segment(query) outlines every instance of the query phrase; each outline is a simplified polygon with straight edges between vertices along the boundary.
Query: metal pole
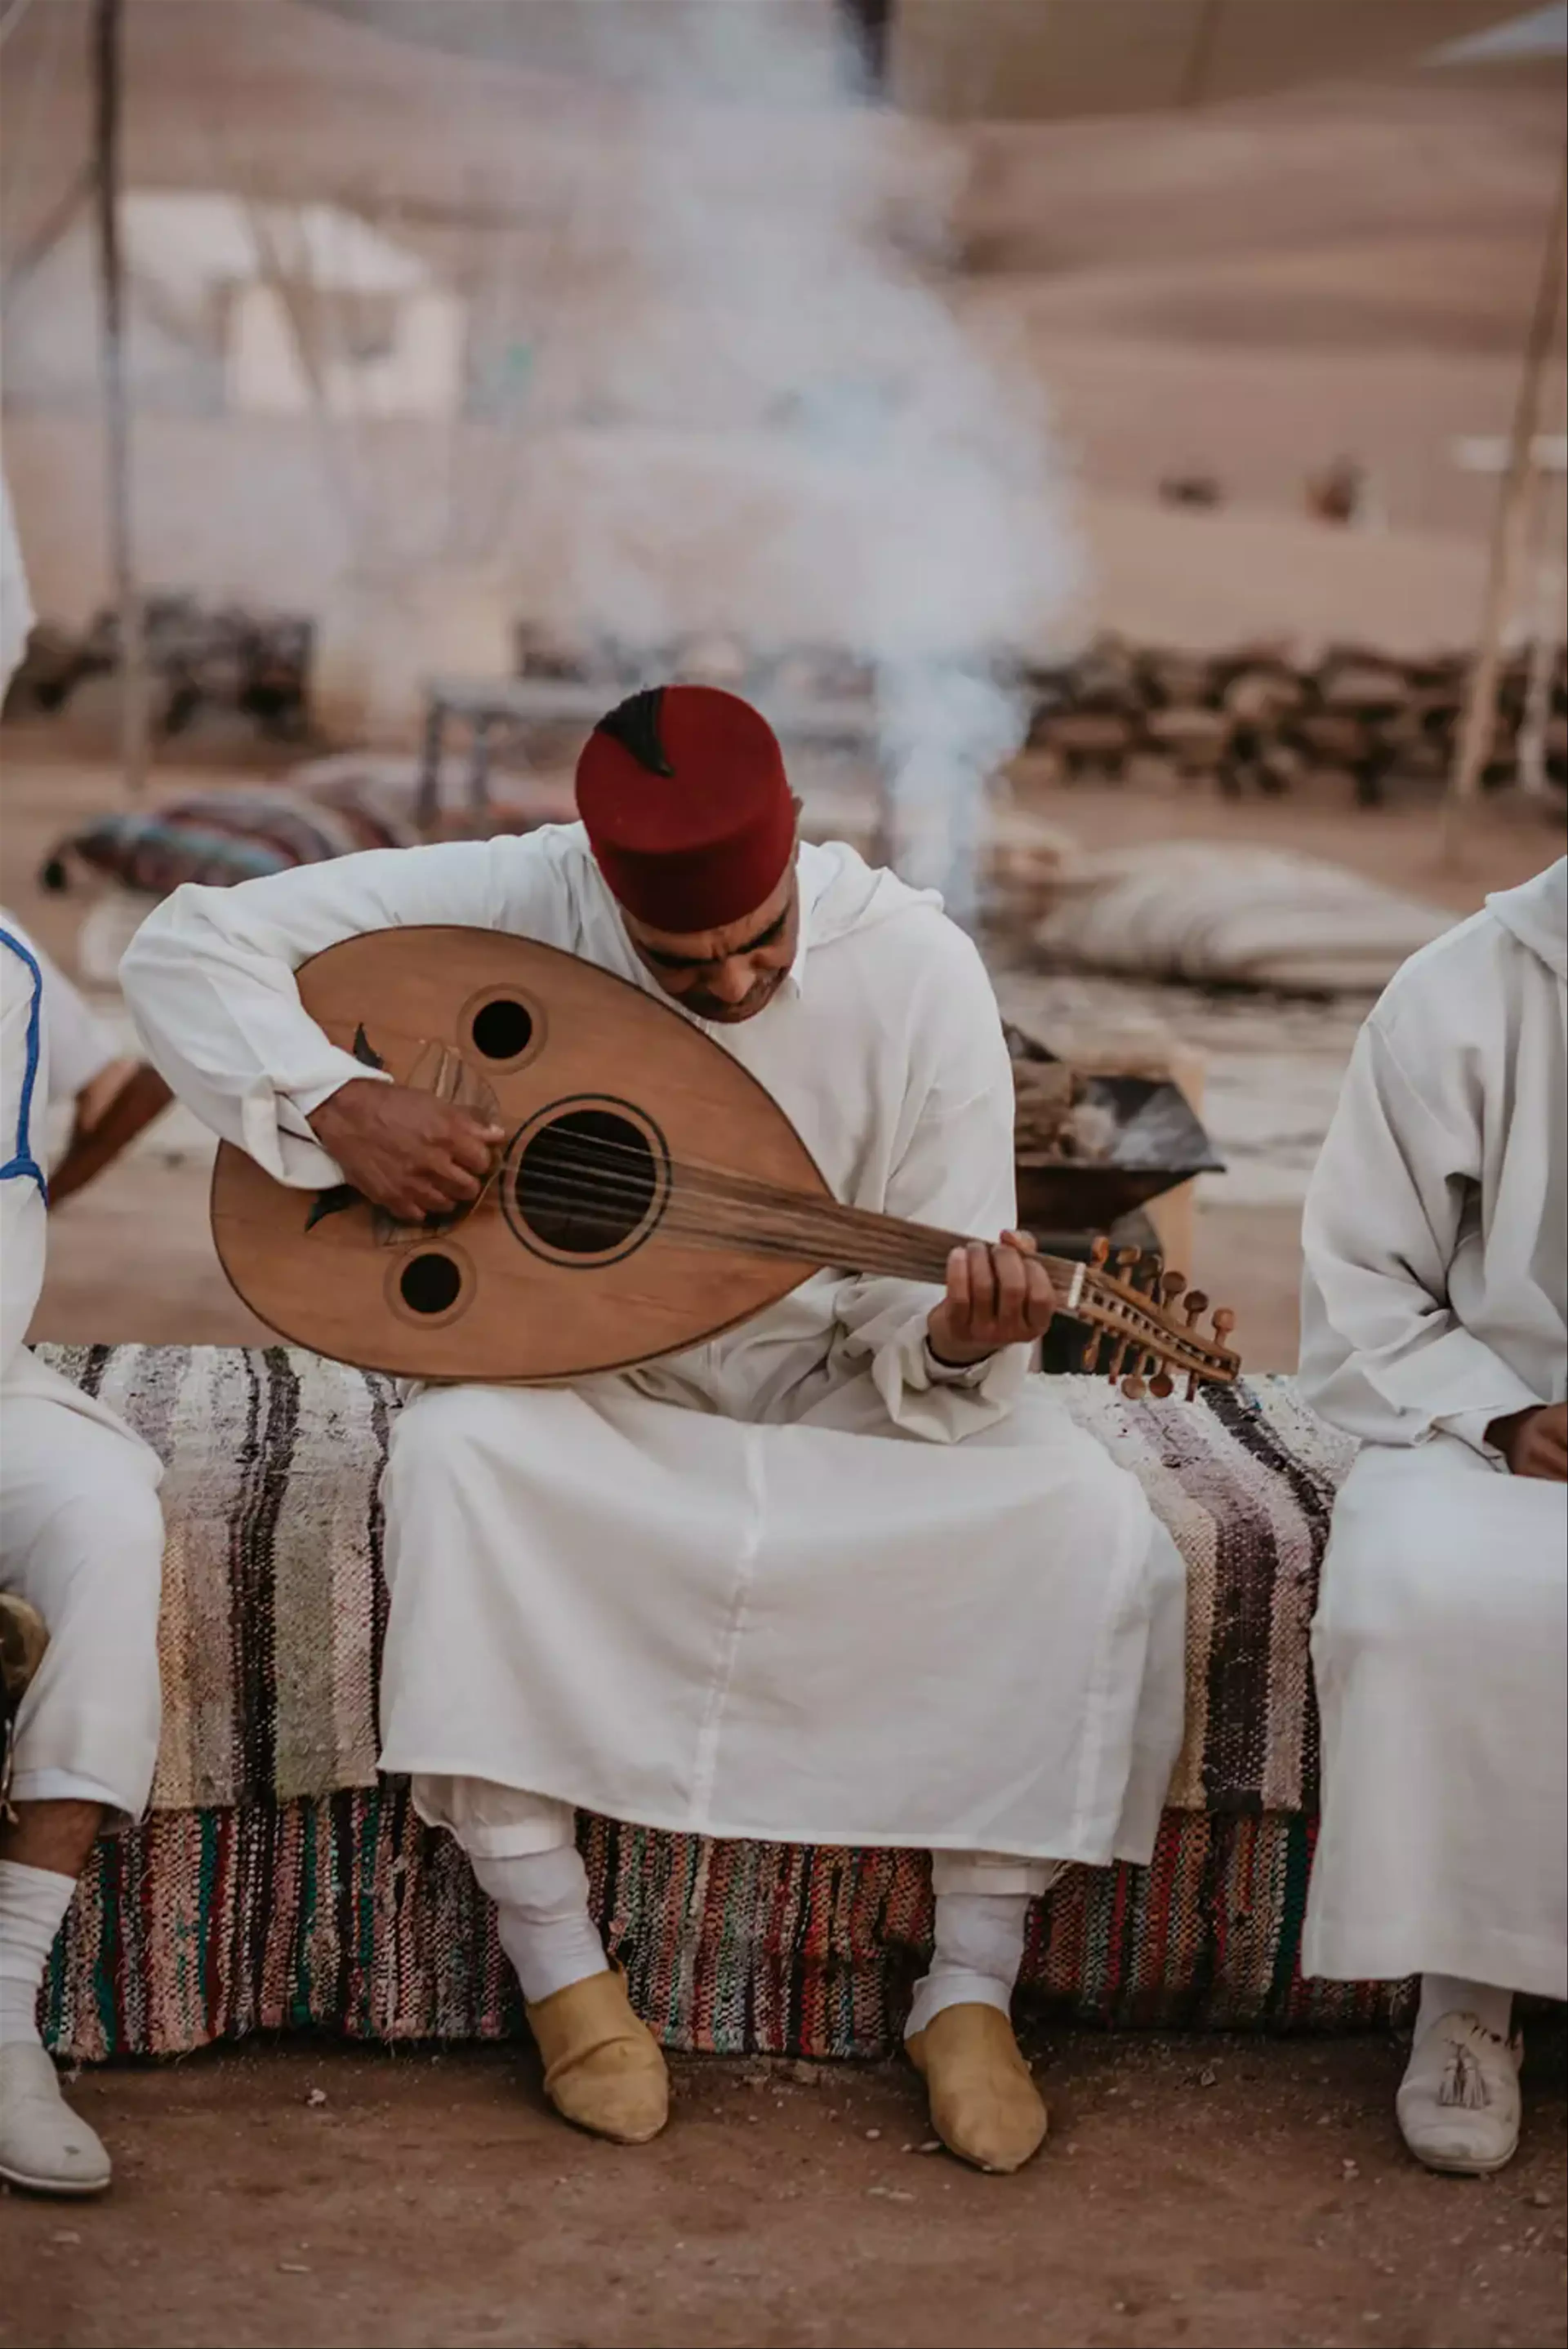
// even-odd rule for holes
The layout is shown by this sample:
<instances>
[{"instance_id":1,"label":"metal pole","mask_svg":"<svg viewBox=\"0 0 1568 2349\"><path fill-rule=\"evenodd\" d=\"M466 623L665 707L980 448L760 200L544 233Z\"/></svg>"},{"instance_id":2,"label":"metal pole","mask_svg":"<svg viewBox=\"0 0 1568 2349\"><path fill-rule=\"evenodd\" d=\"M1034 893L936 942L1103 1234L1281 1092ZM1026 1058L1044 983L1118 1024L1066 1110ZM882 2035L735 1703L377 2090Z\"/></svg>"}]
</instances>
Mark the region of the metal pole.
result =
<instances>
[{"instance_id":1,"label":"metal pole","mask_svg":"<svg viewBox=\"0 0 1568 2349\"><path fill-rule=\"evenodd\" d=\"M135 569L130 473L130 419L124 343L124 285L119 215L120 154L123 0L95 0L91 32L95 119L96 204L100 293L100 371L105 433L110 567L119 621L121 760L126 790L134 798L145 786L149 758L148 669L144 607Z\"/></svg>"},{"instance_id":2,"label":"metal pole","mask_svg":"<svg viewBox=\"0 0 1568 2349\"><path fill-rule=\"evenodd\" d=\"M1472 669L1444 814L1443 852L1451 860L1459 852L1464 812L1478 792L1494 731L1508 599L1529 508L1533 444L1538 424L1541 382L1553 335L1568 226L1568 154L1565 150L1556 191L1516 398L1508 463L1497 505L1477 655Z\"/></svg>"}]
</instances>

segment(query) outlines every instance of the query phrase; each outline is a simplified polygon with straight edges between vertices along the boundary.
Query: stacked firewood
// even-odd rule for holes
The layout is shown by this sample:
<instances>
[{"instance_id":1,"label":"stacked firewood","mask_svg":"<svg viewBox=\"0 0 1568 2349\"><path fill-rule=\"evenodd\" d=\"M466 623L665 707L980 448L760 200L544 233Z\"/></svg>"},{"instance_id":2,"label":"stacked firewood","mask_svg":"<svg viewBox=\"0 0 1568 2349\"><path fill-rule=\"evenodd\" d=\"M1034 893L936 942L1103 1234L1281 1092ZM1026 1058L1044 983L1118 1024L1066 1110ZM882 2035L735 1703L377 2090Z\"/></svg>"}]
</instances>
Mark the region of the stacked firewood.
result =
<instances>
[{"instance_id":1,"label":"stacked firewood","mask_svg":"<svg viewBox=\"0 0 1568 2349\"><path fill-rule=\"evenodd\" d=\"M1020 1166L1044 1163L1102 1162L1109 1156L1116 1141L1116 1120L1101 1101L1093 1098L1089 1073L1050 1053L1036 1040L1009 1023L1005 1030L1012 1068L1015 1094L1015 1156Z\"/></svg>"},{"instance_id":2,"label":"stacked firewood","mask_svg":"<svg viewBox=\"0 0 1568 2349\"><path fill-rule=\"evenodd\" d=\"M638 644L600 632L567 633L524 622L514 632L515 673L520 678L629 688L659 678L712 685L766 702L767 698L871 702L877 683L874 664L850 650L829 644L761 647L738 635L710 631Z\"/></svg>"},{"instance_id":3,"label":"stacked firewood","mask_svg":"<svg viewBox=\"0 0 1568 2349\"><path fill-rule=\"evenodd\" d=\"M1294 663L1275 648L1243 647L1226 655L1199 657L1145 648L1106 636L1069 665L1024 671L1033 703L1027 744L1061 781L1123 781L1176 787L1188 781L1212 781L1225 794L1282 793L1298 785L1338 785L1362 804L1377 804L1395 782L1438 785L1451 769L1469 666L1466 656L1401 658L1352 646L1331 647L1312 666ZM1490 790L1515 782L1531 692L1530 663L1522 654L1505 664L1484 783ZM1544 773L1560 790L1568 785L1568 658L1559 647L1550 682L1544 747Z\"/></svg>"},{"instance_id":4,"label":"stacked firewood","mask_svg":"<svg viewBox=\"0 0 1568 2349\"><path fill-rule=\"evenodd\" d=\"M237 605L206 606L192 595L159 594L146 599L145 625L154 733L163 740L182 734L210 712L238 714L268 740L297 740L307 735L313 623L302 616ZM118 613L104 609L79 633L48 622L36 626L5 701L5 717L49 715L69 710L80 688L90 679L117 677L121 664Z\"/></svg>"}]
</instances>

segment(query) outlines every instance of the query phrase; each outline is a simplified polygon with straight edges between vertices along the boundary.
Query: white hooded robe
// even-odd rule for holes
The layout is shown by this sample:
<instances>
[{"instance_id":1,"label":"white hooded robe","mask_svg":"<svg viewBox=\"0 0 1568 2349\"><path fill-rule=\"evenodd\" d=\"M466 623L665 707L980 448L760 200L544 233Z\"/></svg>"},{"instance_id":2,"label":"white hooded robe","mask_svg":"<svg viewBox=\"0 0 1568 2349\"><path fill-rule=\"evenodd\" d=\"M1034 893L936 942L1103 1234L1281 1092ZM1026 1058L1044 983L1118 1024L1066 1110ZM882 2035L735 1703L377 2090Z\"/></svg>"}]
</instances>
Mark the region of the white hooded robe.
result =
<instances>
[{"instance_id":1,"label":"white hooded robe","mask_svg":"<svg viewBox=\"0 0 1568 2349\"><path fill-rule=\"evenodd\" d=\"M1364 1028L1306 1203L1301 1379L1314 1407L1364 1442L1337 1506L1312 1642L1324 1729L1324 1802L1303 1947L1306 1971L1347 1980L1432 1971L1560 1998L1568 1992L1568 1485L1512 1476L1486 1433L1495 1420L1568 1394L1568 858L1418 952L1397 975Z\"/></svg>"}]
</instances>

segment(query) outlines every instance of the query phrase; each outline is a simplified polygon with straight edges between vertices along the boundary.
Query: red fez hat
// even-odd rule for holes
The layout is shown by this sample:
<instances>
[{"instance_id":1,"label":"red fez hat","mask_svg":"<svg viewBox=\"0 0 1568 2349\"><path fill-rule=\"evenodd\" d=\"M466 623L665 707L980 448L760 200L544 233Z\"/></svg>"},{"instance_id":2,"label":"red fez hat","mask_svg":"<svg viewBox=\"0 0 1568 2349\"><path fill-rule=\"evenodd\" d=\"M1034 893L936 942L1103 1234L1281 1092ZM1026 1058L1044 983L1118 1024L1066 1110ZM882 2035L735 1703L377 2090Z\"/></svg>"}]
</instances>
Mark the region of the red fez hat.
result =
<instances>
[{"instance_id":1,"label":"red fez hat","mask_svg":"<svg viewBox=\"0 0 1568 2349\"><path fill-rule=\"evenodd\" d=\"M637 693L598 722L576 766L576 803L596 859L617 901L638 919L671 935L692 935L726 926L762 906L781 881L794 854L795 818L779 743L761 713L734 695L704 686L677 685Z\"/></svg>"}]
</instances>

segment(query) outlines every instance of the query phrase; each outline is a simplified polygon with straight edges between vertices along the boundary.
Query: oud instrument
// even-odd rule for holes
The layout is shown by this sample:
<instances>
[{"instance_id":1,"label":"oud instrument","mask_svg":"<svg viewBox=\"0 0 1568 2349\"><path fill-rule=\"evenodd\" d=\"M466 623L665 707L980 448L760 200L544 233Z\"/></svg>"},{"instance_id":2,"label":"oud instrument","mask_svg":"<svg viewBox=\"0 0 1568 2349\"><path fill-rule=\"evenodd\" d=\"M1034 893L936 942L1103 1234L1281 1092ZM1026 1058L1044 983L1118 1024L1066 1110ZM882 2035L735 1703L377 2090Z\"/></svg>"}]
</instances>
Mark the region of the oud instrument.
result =
<instances>
[{"instance_id":1,"label":"oud instrument","mask_svg":"<svg viewBox=\"0 0 1568 2349\"><path fill-rule=\"evenodd\" d=\"M417 1226L397 1222L345 1185L313 1194L280 1185L234 1146L219 1147L211 1218L219 1257L239 1296L289 1340L359 1366L426 1381L560 1383L630 1366L709 1340L747 1320L826 1267L943 1285L949 1252L968 1237L838 1203L788 1118L759 1082L703 1030L639 988L566 953L506 934L472 928L409 926L369 933L327 948L296 973L303 1007L334 1041L394 1079L473 1112L508 1135L477 1202ZM1132 1249L1114 1259L1103 1240L1089 1265L1044 1257L1062 1311L1085 1326L1084 1364L1121 1381L1130 1394L1234 1380L1240 1361L1225 1342L1235 1317L1221 1309L1201 1329L1209 1300Z\"/></svg>"}]
</instances>

